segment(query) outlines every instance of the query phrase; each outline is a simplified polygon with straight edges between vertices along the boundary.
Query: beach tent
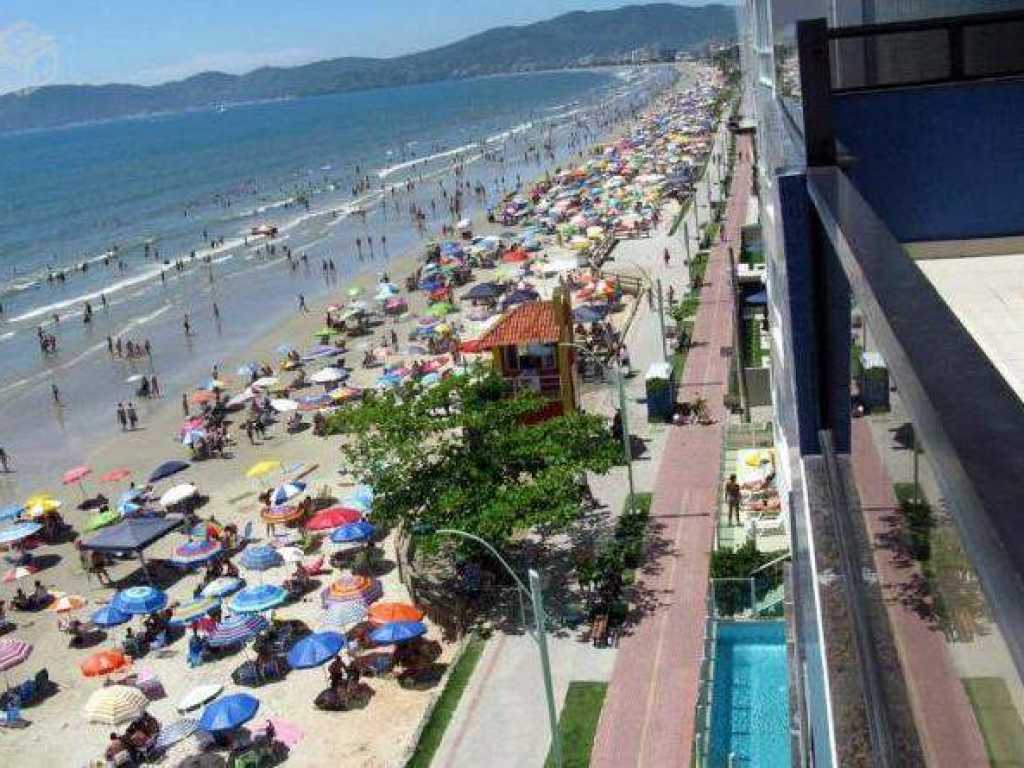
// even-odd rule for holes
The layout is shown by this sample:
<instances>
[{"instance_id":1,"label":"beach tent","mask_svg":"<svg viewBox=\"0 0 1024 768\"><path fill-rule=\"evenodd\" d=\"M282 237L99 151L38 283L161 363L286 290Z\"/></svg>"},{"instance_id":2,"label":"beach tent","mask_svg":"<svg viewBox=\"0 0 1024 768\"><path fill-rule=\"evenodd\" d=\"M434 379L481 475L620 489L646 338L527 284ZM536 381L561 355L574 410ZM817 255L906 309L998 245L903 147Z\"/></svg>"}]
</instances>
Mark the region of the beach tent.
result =
<instances>
[{"instance_id":1,"label":"beach tent","mask_svg":"<svg viewBox=\"0 0 1024 768\"><path fill-rule=\"evenodd\" d=\"M102 530L95 535L82 541L81 549L112 553L117 552L130 552L136 554L149 581L149 574L143 551L151 545L182 525L184 519L179 516L131 518Z\"/></svg>"}]
</instances>

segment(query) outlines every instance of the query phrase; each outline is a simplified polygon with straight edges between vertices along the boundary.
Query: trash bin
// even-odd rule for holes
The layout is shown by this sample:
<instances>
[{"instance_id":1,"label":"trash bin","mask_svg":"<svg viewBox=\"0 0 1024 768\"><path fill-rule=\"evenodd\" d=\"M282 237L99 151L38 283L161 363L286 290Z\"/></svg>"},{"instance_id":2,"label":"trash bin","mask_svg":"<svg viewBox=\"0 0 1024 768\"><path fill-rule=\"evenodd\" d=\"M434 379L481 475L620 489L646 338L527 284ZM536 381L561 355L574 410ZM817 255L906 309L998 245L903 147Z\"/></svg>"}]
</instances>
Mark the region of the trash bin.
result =
<instances>
[{"instance_id":1,"label":"trash bin","mask_svg":"<svg viewBox=\"0 0 1024 768\"><path fill-rule=\"evenodd\" d=\"M675 399L675 387L672 377L672 366L667 362L652 363L646 372L645 381L646 398L648 421L666 422L671 421L673 415Z\"/></svg>"},{"instance_id":2,"label":"trash bin","mask_svg":"<svg viewBox=\"0 0 1024 768\"><path fill-rule=\"evenodd\" d=\"M861 357L860 394L865 407L869 411L888 411L890 407L889 395L890 391L889 376L886 364L880 355L875 352L862 352Z\"/></svg>"}]
</instances>

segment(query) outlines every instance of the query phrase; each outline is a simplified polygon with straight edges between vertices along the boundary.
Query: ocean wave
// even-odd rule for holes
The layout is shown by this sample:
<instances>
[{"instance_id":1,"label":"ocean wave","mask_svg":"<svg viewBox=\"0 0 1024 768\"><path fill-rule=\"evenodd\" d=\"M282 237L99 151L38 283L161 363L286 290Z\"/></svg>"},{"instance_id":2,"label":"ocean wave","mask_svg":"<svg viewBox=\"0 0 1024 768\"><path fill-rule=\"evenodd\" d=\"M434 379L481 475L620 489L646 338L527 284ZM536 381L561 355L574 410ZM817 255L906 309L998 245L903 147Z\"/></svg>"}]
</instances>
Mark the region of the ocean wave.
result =
<instances>
[{"instance_id":1,"label":"ocean wave","mask_svg":"<svg viewBox=\"0 0 1024 768\"><path fill-rule=\"evenodd\" d=\"M473 142L459 147L430 155L396 164L377 171L378 178L383 179L399 171L451 157L470 151L478 147L477 143Z\"/></svg>"},{"instance_id":2,"label":"ocean wave","mask_svg":"<svg viewBox=\"0 0 1024 768\"><path fill-rule=\"evenodd\" d=\"M491 144L500 143L506 141L513 136L528 130L533 127L533 122L529 121L516 125L511 128L487 138L486 143Z\"/></svg>"},{"instance_id":3,"label":"ocean wave","mask_svg":"<svg viewBox=\"0 0 1024 768\"><path fill-rule=\"evenodd\" d=\"M103 295L110 295L139 284L157 278L164 269L162 265L123 280L100 289L68 299L34 308L10 319L9 323L18 322L49 316L62 310L89 301L97 300Z\"/></svg>"}]
</instances>

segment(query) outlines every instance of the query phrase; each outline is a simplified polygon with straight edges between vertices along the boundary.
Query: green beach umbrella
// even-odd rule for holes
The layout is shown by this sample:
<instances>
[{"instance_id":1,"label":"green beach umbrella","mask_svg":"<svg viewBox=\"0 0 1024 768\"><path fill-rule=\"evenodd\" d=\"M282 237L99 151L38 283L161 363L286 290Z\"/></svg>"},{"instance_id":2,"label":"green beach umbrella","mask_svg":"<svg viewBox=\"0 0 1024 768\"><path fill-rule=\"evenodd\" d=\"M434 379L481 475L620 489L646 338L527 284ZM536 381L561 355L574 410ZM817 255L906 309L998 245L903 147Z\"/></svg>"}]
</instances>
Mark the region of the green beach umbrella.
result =
<instances>
[{"instance_id":1,"label":"green beach umbrella","mask_svg":"<svg viewBox=\"0 0 1024 768\"><path fill-rule=\"evenodd\" d=\"M434 317L442 317L454 311L454 307L448 302L439 302L432 305L426 309L425 314Z\"/></svg>"}]
</instances>

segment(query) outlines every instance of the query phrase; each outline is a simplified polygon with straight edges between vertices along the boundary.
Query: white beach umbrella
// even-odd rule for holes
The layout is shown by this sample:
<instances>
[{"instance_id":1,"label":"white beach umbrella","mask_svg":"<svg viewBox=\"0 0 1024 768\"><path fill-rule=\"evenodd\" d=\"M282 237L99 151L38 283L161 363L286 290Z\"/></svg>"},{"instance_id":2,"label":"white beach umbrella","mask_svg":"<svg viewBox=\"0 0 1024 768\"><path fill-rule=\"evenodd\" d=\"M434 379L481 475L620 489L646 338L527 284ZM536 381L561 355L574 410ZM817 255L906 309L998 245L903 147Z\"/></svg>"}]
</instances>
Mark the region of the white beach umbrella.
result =
<instances>
[{"instance_id":1,"label":"white beach umbrella","mask_svg":"<svg viewBox=\"0 0 1024 768\"><path fill-rule=\"evenodd\" d=\"M198 489L194 485L186 483L175 486L171 488L162 495L160 499L160 504L165 507L172 506L192 497L196 494Z\"/></svg>"},{"instance_id":2,"label":"white beach umbrella","mask_svg":"<svg viewBox=\"0 0 1024 768\"><path fill-rule=\"evenodd\" d=\"M251 387L257 389L268 389L278 385L279 381L276 377L269 376L267 377L263 377L252 383Z\"/></svg>"},{"instance_id":3,"label":"white beach umbrella","mask_svg":"<svg viewBox=\"0 0 1024 768\"><path fill-rule=\"evenodd\" d=\"M286 413L296 411L298 408L298 404L295 400L280 398L278 399L274 399L270 401L271 408L280 413Z\"/></svg>"},{"instance_id":4,"label":"white beach umbrella","mask_svg":"<svg viewBox=\"0 0 1024 768\"><path fill-rule=\"evenodd\" d=\"M340 369L333 367L326 367L314 373L310 378L310 381L322 384L336 382L341 380L347 377L347 373Z\"/></svg>"},{"instance_id":5,"label":"white beach umbrella","mask_svg":"<svg viewBox=\"0 0 1024 768\"><path fill-rule=\"evenodd\" d=\"M220 695L223 689L223 684L206 684L195 687L182 697L177 706L178 711L183 713L191 711L207 703Z\"/></svg>"},{"instance_id":6,"label":"white beach umbrella","mask_svg":"<svg viewBox=\"0 0 1024 768\"><path fill-rule=\"evenodd\" d=\"M226 402L227 407L232 408L241 406L253 399L256 395L251 389L247 389L242 392L234 396Z\"/></svg>"}]
</instances>

